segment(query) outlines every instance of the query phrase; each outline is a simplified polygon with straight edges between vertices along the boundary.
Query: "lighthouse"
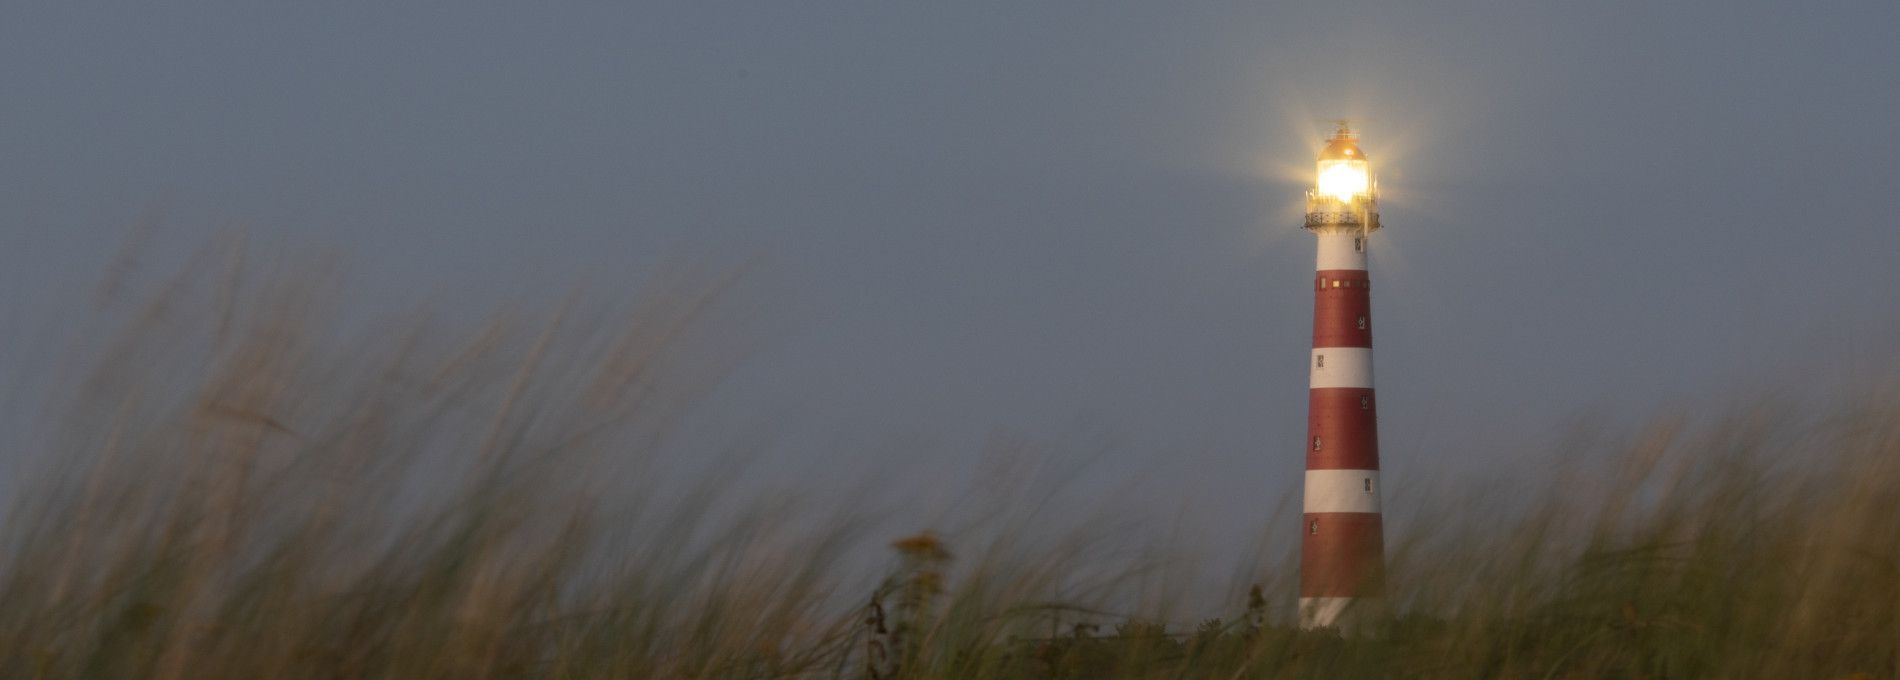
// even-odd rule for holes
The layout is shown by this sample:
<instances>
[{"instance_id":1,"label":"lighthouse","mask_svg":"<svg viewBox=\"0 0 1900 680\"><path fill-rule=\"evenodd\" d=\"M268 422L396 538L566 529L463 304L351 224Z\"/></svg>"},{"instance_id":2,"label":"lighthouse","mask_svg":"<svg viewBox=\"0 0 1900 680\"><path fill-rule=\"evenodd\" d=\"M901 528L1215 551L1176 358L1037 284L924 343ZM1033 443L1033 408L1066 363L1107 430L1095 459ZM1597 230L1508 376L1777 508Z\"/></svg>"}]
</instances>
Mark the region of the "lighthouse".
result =
<instances>
[{"instance_id":1,"label":"lighthouse","mask_svg":"<svg viewBox=\"0 0 1900 680\"><path fill-rule=\"evenodd\" d=\"M1313 341L1309 365L1309 407L1305 454L1299 615L1301 628L1335 628L1348 632L1362 628L1383 613L1384 569L1379 464L1373 372L1368 255L1371 234L1380 228L1376 182L1355 134L1343 121L1318 155L1315 187L1308 192L1304 228L1317 236Z\"/></svg>"}]
</instances>

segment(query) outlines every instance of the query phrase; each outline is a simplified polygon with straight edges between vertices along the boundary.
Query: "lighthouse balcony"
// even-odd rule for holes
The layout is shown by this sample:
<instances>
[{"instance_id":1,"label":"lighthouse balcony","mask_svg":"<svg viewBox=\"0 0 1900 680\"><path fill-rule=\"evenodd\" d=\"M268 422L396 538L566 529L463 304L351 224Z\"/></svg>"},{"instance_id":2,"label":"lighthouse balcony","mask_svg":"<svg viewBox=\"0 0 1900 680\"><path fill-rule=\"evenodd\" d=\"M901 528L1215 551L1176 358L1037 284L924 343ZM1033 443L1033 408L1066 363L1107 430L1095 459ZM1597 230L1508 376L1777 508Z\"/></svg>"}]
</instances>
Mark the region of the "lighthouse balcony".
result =
<instances>
[{"instance_id":1,"label":"lighthouse balcony","mask_svg":"<svg viewBox=\"0 0 1900 680\"><path fill-rule=\"evenodd\" d=\"M1361 229L1371 231L1381 228L1379 213L1375 211L1358 209L1339 204L1324 208L1316 206L1305 214L1304 229L1318 231L1342 228Z\"/></svg>"}]
</instances>

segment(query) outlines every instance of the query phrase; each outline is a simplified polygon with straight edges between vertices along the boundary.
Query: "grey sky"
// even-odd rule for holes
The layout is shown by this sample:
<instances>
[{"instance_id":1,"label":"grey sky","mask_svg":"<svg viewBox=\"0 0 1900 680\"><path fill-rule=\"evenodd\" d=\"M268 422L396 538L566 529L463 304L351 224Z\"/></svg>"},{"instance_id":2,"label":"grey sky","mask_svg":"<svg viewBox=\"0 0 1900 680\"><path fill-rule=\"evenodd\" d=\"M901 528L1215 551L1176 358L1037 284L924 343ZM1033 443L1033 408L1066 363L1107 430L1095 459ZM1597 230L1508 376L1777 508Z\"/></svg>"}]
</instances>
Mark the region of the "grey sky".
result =
<instances>
[{"instance_id":1,"label":"grey sky","mask_svg":"<svg viewBox=\"0 0 1900 680\"><path fill-rule=\"evenodd\" d=\"M780 326L732 384L731 409L774 414L786 469L890 462L956 471L975 464L973 441L991 428L1119 442L1104 468L1153 476L1161 514L1182 506L1247 520L1300 473L1313 241L1296 227L1304 172L1330 117L1358 117L1384 189L1386 223L1373 254L1383 449L1395 489L1423 466L1482 473L1586 411L1633 419L1668 403L1715 403L1761 385L1827 388L1890 367L1896 358L1900 190L1900 4L1868 3L680 3L507 7L492 3L41 3L0 8L0 369L24 372L56 344L37 328L83 314L89 285L142 211L163 209L166 242L188 243L235 222L288 243L342 247L357 264L352 294L378 301L469 289L474 297L558 293L583 276L599 289L631 284L667 254L764 254ZM916 436L945 443L910 451L875 443Z\"/></svg>"}]
</instances>

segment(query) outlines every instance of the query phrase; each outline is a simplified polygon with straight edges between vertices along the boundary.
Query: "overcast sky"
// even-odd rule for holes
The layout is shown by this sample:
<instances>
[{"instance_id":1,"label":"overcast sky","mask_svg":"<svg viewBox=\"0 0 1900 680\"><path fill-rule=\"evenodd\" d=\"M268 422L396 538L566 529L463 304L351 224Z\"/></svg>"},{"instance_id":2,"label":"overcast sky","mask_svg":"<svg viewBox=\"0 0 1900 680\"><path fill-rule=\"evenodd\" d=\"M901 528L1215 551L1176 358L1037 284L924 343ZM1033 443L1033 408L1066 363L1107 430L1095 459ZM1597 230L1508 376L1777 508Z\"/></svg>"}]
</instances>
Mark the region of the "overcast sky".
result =
<instances>
[{"instance_id":1,"label":"overcast sky","mask_svg":"<svg viewBox=\"0 0 1900 680\"><path fill-rule=\"evenodd\" d=\"M1330 118L1356 118L1382 182L1386 225L1372 247L1382 446L1393 488L1431 468L1480 475L1547 440L1582 413L1634 419L1672 404L1720 404L1749 389L1829 389L1893 367L1900 333L1900 39L1900 3L1861 3L679 2L534 4L500 3L4 3L0 23L0 369L23 377L59 345L46 330L89 312L84 299L140 214L161 213L163 243L194 243L234 223L279 244L341 248L353 263L350 295L368 305L455 290L497 300L559 294L583 277L596 288L632 287L666 256L762 257L771 336L728 385L727 408L770 416L783 441L771 459L785 471L892 464L953 472L975 465L978 439L997 429L1108 446L1101 469L1152 478L1150 504L1244 519L1262 516L1301 471L1314 242L1298 229L1302 183ZM876 443L916 436L941 444L907 449Z\"/></svg>"}]
</instances>

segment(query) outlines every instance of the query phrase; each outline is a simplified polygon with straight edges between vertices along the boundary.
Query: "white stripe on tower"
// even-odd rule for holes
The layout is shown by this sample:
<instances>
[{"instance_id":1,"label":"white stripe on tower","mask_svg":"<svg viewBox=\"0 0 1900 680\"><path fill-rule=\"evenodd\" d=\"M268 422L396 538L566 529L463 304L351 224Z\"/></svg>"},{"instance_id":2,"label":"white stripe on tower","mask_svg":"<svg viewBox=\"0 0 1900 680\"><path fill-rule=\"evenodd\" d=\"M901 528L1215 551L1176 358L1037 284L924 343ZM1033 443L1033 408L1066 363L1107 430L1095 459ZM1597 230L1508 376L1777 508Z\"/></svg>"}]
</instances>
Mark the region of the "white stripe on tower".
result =
<instances>
[{"instance_id":1,"label":"white stripe on tower","mask_svg":"<svg viewBox=\"0 0 1900 680\"><path fill-rule=\"evenodd\" d=\"M1316 269L1320 271L1335 270L1356 270L1363 271L1367 269L1367 256L1363 246L1365 237L1355 233L1338 232L1334 233L1320 233L1318 237L1318 256Z\"/></svg>"},{"instance_id":2,"label":"white stripe on tower","mask_svg":"<svg viewBox=\"0 0 1900 680\"><path fill-rule=\"evenodd\" d=\"M1304 496L1304 511L1308 513L1380 513L1378 470L1309 470L1305 473Z\"/></svg>"},{"instance_id":3,"label":"white stripe on tower","mask_svg":"<svg viewBox=\"0 0 1900 680\"><path fill-rule=\"evenodd\" d=\"M1310 388L1360 388L1369 389L1373 387L1371 348L1353 347L1315 347L1312 351L1312 362L1310 366Z\"/></svg>"},{"instance_id":4,"label":"white stripe on tower","mask_svg":"<svg viewBox=\"0 0 1900 680\"><path fill-rule=\"evenodd\" d=\"M1313 347L1309 362L1309 415L1303 507L1300 607L1301 627L1333 627L1348 632L1362 630L1381 613L1383 597L1383 545L1379 471L1367 263L1370 234L1380 226L1370 172L1353 134L1342 125L1319 156L1319 180L1309 198L1305 227L1317 234Z\"/></svg>"}]
</instances>

